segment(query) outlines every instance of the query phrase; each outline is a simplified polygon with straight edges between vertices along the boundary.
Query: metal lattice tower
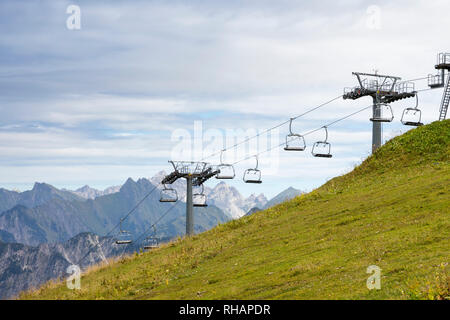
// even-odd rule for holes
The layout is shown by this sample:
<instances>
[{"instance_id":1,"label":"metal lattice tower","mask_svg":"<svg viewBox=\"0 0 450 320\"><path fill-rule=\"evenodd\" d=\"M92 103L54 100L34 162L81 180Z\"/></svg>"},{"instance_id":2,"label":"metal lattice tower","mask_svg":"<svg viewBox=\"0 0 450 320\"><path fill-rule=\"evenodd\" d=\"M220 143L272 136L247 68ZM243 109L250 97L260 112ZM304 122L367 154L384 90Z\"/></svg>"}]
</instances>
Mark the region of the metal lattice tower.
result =
<instances>
[{"instance_id":1,"label":"metal lattice tower","mask_svg":"<svg viewBox=\"0 0 450 320\"><path fill-rule=\"evenodd\" d=\"M430 76L435 79L440 76L440 81L435 87L443 87L445 86L439 112L439 121L445 120L450 101L450 53L440 53L438 56L438 60L435 69L440 70L440 75L439 74L435 76L430 75L429 78L430 80ZM445 71L449 72L448 73L446 84L445 83ZM430 87L432 87L430 84L429 82Z\"/></svg>"},{"instance_id":2,"label":"metal lattice tower","mask_svg":"<svg viewBox=\"0 0 450 320\"><path fill-rule=\"evenodd\" d=\"M380 111L377 107L378 104L386 104L407 98L415 97L416 94L414 82L399 82L400 77L385 75L380 75L376 73L372 74L366 73L353 72L352 74L356 76L359 84L358 86L351 88L345 88L344 91L343 100L348 99L355 100L367 96L371 96L373 100L373 117L380 117ZM372 127L372 153L382 145L382 124L379 122L373 122Z\"/></svg>"},{"instance_id":3,"label":"metal lattice tower","mask_svg":"<svg viewBox=\"0 0 450 320\"><path fill-rule=\"evenodd\" d=\"M194 235L193 195L193 191L192 193L193 186L200 186L206 181L219 173L218 169L213 169L208 163L204 162L175 161L168 161L172 164L174 171L167 175L161 182L162 185L171 184L181 178L185 178L187 183L186 202L186 235Z\"/></svg>"}]
</instances>

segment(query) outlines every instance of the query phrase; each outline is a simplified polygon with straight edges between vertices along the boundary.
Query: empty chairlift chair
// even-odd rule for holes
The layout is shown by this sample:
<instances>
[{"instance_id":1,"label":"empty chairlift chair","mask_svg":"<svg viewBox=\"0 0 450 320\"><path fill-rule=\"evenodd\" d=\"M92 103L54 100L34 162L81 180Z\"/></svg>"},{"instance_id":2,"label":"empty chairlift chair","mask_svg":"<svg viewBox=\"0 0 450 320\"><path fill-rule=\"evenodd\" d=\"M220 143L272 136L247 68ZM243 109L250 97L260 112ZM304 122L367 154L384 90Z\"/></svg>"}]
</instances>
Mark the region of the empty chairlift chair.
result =
<instances>
[{"instance_id":1,"label":"empty chairlift chair","mask_svg":"<svg viewBox=\"0 0 450 320\"><path fill-rule=\"evenodd\" d=\"M305 140L303 136L299 134L293 133L292 128L292 121L295 119L291 117L289 127L289 132L290 132L286 137L286 144L284 148L285 151L304 151L306 148L306 144Z\"/></svg>"},{"instance_id":2,"label":"empty chairlift chair","mask_svg":"<svg viewBox=\"0 0 450 320\"><path fill-rule=\"evenodd\" d=\"M325 126L324 126L326 136L324 141L319 141L314 143L311 152L314 157L326 158L330 158L332 157L331 150L331 145L328 141L327 143L328 135L327 127Z\"/></svg>"},{"instance_id":3,"label":"empty chairlift chair","mask_svg":"<svg viewBox=\"0 0 450 320\"><path fill-rule=\"evenodd\" d=\"M197 193L193 194L193 206L196 207L207 207L206 199L206 195L204 193L204 186L202 183L201 188L202 188L200 193Z\"/></svg>"},{"instance_id":4,"label":"empty chairlift chair","mask_svg":"<svg viewBox=\"0 0 450 320\"><path fill-rule=\"evenodd\" d=\"M262 183L261 176L261 172L258 168L258 158L259 157L255 156L256 162L256 167L252 169L249 169L245 170L243 177L243 181L246 183L249 183L258 184Z\"/></svg>"},{"instance_id":5,"label":"empty chairlift chair","mask_svg":"<svg viewBox=\"0 0 450 320\"><path fill-rule=\"evenodd\" d=\"M164 187L162 191L161 189L160 195L160 199L159 201L163 203L168 203L177 202L178 200L178 195L175 189L171 188L168 188L164 183Z\"/></svg>"},{"instance_id":6,"label":"empty chairlift chair","mask_svg":"<svg viewBox=\"0 0 450 320\"><path fill-rule=\"evenodd\" d=\"M132 237L131 233L123 229L122 226L123 219L121 219L120 222L120 230L118 235L117 236L115 243L120 245L133 243L132 242Z\"/></svg>"},{"instance_id":7,"label":"empty chairlift chair","mask_svg":"<svg viewBox=\"0 0 450 320\"><path fill-rule=\"evenodd\" d=\"M146 252L147 251L158 248L159 246L159 239L160 238L156 237L156 230L155 225L152 225L153 230L153 234L152 236L148 236L144 239L143 244L143 248Z\"/></svg>"},{"instance_id":8,"label":"empty chairlift chair","mask_svg":"<svg viewBox=\"0 0 450 320\"><path fill-rule=\"evenodd\" d=\"M223 158L222 158L224 150L222 150L220 156L220 163L217 168L219 172L216 176L217 179L226 179L231 180L229 179L234 179L235 175L235 171L233 165L231 164L226 164L223 162Z\"/></svg>"},{"instance_id":9,"label":"empty chairlift chair","mask_svg":"<svg viewBox=\"0 0 450 320\"><path fill-rule=\"evenodd\" d=\"M418 95L416 92L416 106L407 108L403 110L401 121L403 125L412 126L422 126L423 124L421 121L421 111L418 107Z\"/></svg>"},{"instance_id":10,"label":"empty chairlift chair","mask_svg":"<svg viewBox=\"0 0 450 320\"><path fill-rule=\"evenodd\" d=\"M374 114L372 118L370 118L370 121L375 122L391 122L394 118L393 112L391 106L387 104L383 103L377 103L375 107Z\"/></svg>"},{"instance_id":11,"label":"empty chairlift chair","mask_svg":"<svg viewBox=\"0 0 450 320\"><path fill-rule=\"evenodd\" d=\"M146 237L144 240L144 242L143 249L147 251L150 250L154 249L159 248L159 239L155 237Z\"/></svg>"}]
</instances>

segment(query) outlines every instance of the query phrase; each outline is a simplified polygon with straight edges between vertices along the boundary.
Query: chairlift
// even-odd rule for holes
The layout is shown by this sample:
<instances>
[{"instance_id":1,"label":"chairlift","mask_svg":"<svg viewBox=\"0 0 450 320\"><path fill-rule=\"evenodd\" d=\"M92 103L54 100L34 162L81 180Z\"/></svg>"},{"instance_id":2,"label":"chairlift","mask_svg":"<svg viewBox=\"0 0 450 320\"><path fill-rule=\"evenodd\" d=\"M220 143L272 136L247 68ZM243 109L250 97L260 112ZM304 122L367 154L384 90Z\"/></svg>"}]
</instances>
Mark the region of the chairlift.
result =
<instances>
[{"instance_id":1,"label":"chairlift","mask_svg":"<svg viewBox=\"0 0 450 320\"><path fill-rule=\"evenodd\" d=\"M197 193L193 194L193 206L196 207L207 207L206 199L206 195L204 193L204 186L202 183L201 188L202 188L200 193Z\"/></svg>"},{"instance_id":2,"label":"chairlift","mask_svg":"<svg viewBox=\"0 0 450 320\"><path fill-rule=\"evenodd\" d=\"M220 156L220 163L217 168L219 172L216 176L216 179L220 179L224 180L225 179L234 179L235 175L235 171L234 168L232 164L225 164L222 157L225 150L222 150Z\"/></svg>"},{"instance_id":3,"label":"chairlift","mask_svg":"<svg viewBox=\"0 0 450 320\"><path fill-rule=\"evenodd\" d=\"M154 237L147 237L144 239L144 243L143 248L145 250L150 250L154 249L159 248L159 242L158 238Z\"/></svg>"},{"instance_id":4,"label":"chairlift","mask_svg":"<svg viewBox=\"0 0 450 320\"><path fill-rule=\"evenodd\" d=\"M391 106L387 104L383 103L377 103L375 107L374 114L372 118L370 118L370 121L375 122L391 122L394 118L393 112Z\"/></svg>"},{"instance_id":5,"label":"chairlift","mask_svg":"<svg viewBox=\"0 0 450 320\"><path fill-rule=\"evenodd\" d=\"M172 188L168 188L164 183L164 188L160 193L160 199L159 201L163 203L168 203L177 202L178 200L178 195L176 190Z\"/></svg>"},{"instance_id":6,"label":"chairlift","mask_svg":"<svg viewBox=\"0 0 450 320\"><path fill-rule=\"evenodd\" d=\"M144 239L143 249L147 251L150 250L155 249L159 247L159 240L156 236L156 229L154 225L153 226L153 231L154 229L153 236L149 236Z\"/></svg>"},{"instance_id":7,"label":"chairlift","mask_svg":"<svg viewBox=\"0 0 450 320\"><path fill-rule=\"evenodd\" d=\"M289 132L290 132L286 137L286 144L284 148L285 151L304 151L306 148L306 144L305 140L303 136L299 134L293 133L292 128L292 123L294 119L295 118L291 118L290 121L289 128Z\"/></svg>"},{"instance_id":8,"label":"chairlift","mask_svg":"<svg viewBox=\"0 0 450 320\"><path fill-rule=\"evenodd\" d=\"M128 244L132 243L132 236L130 232L125 230L123 230L122 226L123 218L121 218L120 221L120 230L118 235L117 236L115 243L120 245L124 244Z\"/></svg>"},{"instance_id":9,"label":"chairlift","mask_svg":"<svg viewBox=\"0 0 450 320\"><path fill-rule=\"evenodd\" d=\"M243 177L243 180L245 183L249 183L258 184L262 183L261 176L261 172L258 168L258 159L257 155L255 155L256 163L256 167L252 169L249 169L245 170Z\"/></svg>"},{"instance_id":10,"label":"chairlift","mask_svg":"<svg viewBox=\"0 0 450 320\"><path fill-rule=\"evenodd\" d=\"M332 157L331 150L331 145L328 141L327 143L328 135L328 131L326 126L324 126L326 136L324 141L319 141L314 143L311 151L313 156L315 157L326 158L330 158Z\"/></svg>"},{"instance_id":11,"label":"chairlift","mask_svg":"<svg viewBox=\"0 0 450 320\"><path fill-rule=\"evenodd\" d=\"M416 106L414 107L405 108L402 114L401 122L403 125L412 126L422 126L423 124L421 121L421 111L418 107L418 96L416 92Z\"/></svg>"}]
</instances>

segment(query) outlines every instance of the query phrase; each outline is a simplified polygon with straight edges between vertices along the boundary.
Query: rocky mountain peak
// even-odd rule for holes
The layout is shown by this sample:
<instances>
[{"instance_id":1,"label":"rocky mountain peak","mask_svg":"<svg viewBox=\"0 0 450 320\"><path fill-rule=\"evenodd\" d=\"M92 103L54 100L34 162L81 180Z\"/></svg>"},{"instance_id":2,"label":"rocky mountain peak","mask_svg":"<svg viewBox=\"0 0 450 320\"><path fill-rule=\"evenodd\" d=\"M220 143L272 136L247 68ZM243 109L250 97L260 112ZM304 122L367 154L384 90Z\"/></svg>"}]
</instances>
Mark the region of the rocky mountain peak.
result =
<instances>
[{"instance_id":1,"label":"rocky mountain peak","mask_svg":"<svg viewBox=\"0 0 450 320\"><path fill-rule=\"evenodd\" d=\"M93 190L94 190L98 191L96 189L92 188L88 185L84 185L83 187L77 189L76 191L79 192L85 192Z\"/></svg>"},{"instance_id":2,"label":"rocky mountain peak","mask_svg":"<svg viewBox=\"0 0 450 320\"><path fill-rule=\"evenodd\" d=\"M136 187L136 183L130 176L122 186L120 190L120 192L123 192L127 190L134 189Z\"/></svg>"},{"instance_id":3,"label":"rocky mountain peak","mask_svg":"<svg viewBox=\"0 0 450 320\"><path fill-rule=\"evenodd\" d=\"M56 188L48 184L44 183L35 182L35 183L32 189L33 192L47 192L58 191Z\"/></svg>"},{"instance_id":4,"label":"rocky mountain peak","mask_svg":"<svg viewBox=\"0 0 450 320\"><path fill-rule=\"evenodd\" d=\"M94 199L101 196L107 195L121 191L120 190L121 186L113 186L109 187L102 191L94 188L92 188L88 185L86 185L76 190L71 192L85 199ZM71 190L67 190L65 191L69 191Z\"/></svg>"}]
</instances>

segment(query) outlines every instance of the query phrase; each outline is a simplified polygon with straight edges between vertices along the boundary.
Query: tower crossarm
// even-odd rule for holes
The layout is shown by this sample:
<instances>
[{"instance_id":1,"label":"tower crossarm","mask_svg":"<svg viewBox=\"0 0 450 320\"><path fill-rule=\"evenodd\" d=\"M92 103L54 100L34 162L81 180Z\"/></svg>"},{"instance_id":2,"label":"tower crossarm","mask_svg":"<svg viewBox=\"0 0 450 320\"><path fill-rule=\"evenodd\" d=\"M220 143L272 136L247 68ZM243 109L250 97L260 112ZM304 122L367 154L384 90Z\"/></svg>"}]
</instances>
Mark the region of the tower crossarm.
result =
<instances>
[{"instance_id":1,"label":"tower crossarm","mask_svg":"<svg viewBox=\"0 0 450 320\"><path fill-rule=\"evenodd\" d=\"M193 185L195 186L199 186L211 178L215 176L219 173L220 173L220 170L216 169L214 169L211 167L210 167L207 169L201 174L193 180Z\"/></svg>"}]
</instances>

